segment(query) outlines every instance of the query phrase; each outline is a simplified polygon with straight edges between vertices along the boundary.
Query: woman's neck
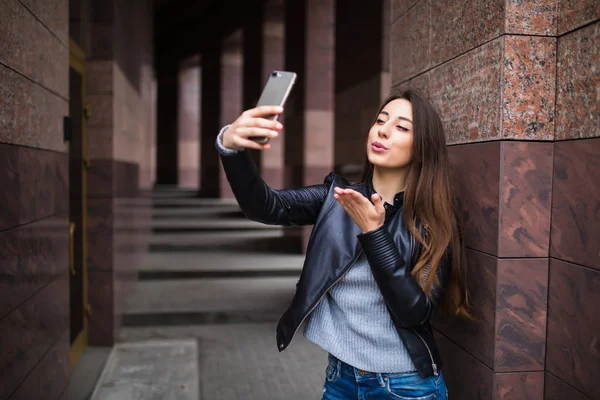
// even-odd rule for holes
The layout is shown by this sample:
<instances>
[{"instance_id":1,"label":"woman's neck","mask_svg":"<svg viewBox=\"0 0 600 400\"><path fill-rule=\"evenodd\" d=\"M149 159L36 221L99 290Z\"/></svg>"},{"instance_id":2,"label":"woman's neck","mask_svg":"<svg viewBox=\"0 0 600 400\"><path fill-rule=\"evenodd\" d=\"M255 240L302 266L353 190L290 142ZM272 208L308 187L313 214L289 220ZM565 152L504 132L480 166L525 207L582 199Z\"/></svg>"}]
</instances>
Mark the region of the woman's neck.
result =
<instances>
[{"instance_id":1,"label":"woman's neck","mask_svg":"<svg viewBox=\"0 0 600 400\"><path fill-rule=\"evenodd\" d=\"M408 167L404 168L395 168L391 169L374 167L372 182L374 190L381 196L382 196L384 201L393 204L394 202L394 198L396 194L405 190L406 178L408 171Z\"/></svg>"}]
</instances>

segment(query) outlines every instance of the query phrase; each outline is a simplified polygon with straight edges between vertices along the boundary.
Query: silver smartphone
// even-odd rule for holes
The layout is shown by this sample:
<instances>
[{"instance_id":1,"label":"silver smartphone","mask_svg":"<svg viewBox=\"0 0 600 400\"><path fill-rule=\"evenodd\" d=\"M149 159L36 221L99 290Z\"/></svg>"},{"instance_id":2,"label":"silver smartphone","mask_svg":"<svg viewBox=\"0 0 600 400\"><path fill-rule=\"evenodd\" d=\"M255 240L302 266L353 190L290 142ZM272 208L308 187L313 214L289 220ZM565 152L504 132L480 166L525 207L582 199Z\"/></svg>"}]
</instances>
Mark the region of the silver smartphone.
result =
<instances>
[{"instance_id":1,"label":"silver smartphone","mask_svg":"<svg viewBox=\"0 0 600 400\"><path fill-rule=\"evenodd\" d=\"M271 74L267 82L257 103L257 107L265 105L272 105L283 106L296 80L297 73L274 70ZM251 139L256 142L262 144L268 143L270 139L269 137L252 137ZM273 120L277 120L278 114L264 117Z\"/></svg>"}]
</instances>

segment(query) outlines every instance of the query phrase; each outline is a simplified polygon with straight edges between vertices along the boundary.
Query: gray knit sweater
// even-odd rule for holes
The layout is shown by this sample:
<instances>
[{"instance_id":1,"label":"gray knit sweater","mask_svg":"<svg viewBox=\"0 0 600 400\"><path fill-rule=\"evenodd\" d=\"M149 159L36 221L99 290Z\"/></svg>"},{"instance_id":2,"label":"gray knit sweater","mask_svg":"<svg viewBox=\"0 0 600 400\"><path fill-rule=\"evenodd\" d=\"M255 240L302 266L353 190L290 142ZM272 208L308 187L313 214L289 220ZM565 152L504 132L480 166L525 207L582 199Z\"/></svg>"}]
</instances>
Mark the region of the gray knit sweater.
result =
<instances>
[{"instance_id":1,"label":"gray knit sweater","mask_svg":"<svg viewBox=\"0 0 600 400\"><path fill-rule=\"evenodd\" d=\"M381 294L364 253L351 268L325 296L310 316L304 331L305 337L342 361L362 370L381 373L397 373L417 370L393 324Z\"/></svg>"},{"instance_id":2,"label":"gray knit sweater","mask_svg":"<svg viewBox=\"0 0 600 400\"><path fill-rule=\"evenodd\" d=\"M402 341L394 327L382 295L372 274L366 257L363 253L358 260L325 296L310 316L304 331L305 337L342 361L355 367L366 371L384 373L395 373L412 371L416 369ZM232 155L238 151L225 148L222 144L222 135L229 126L224 126L217 137L216 146L222 155Z\"/></svg>"}]
</instances>

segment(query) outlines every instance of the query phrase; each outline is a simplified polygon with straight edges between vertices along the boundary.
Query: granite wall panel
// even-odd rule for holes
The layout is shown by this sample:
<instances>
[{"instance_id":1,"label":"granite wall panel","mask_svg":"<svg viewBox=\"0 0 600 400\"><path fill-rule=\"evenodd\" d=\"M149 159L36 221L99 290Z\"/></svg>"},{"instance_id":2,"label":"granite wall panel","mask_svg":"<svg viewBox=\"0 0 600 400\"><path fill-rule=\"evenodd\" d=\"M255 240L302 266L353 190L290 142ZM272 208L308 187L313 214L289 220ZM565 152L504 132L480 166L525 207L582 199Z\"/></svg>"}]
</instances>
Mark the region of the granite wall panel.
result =
<instances>
[{"instance_id":1,"label":"granite wall panel","mask_svg":"<svg viewBox=\"0 0 600 400\"><path fill-rule=\"evenodd\" d=\"M552 207L551 256L560 259L583 265L600 270L600 216L598 212L600 205L600 138L555 143L554 176Z\"/></svg>"},{"instance_id":2,"label":"granite wall panel","mask_svg":"<svg viewBox=\"0 0 600 400\"><path fill-rule=\"evenodd\" d=\"M6 400L12 392L17 389L47 352L54 346L69 326L69 284L65 268L65 273L50 284L39 291L22 305L0 321L0 347L2 351L0 355L0 399Z\"/></svg>"},{"instance_id":3,"label":"granite wall panel","mask_svg":"<svg viewBox=\"0 0 600 400\"><path fill-rule=\"evenodd\" d=\"M561 0L556 2L558 3L558 32L560 35L578 28L592 22L600 20L600 3L596 0Z\"/></svg>"},{"instance_id":4,"label":"granite wall panel","mask_svg":"<svg viewBox=\"0 0 600 400\"><path fill-rule=\"evenodd\" d=\"M597 95L600 90L600 44L600 21L591 25L564 36L558 39L557 90L556 115L557 113L556 134L556 140L598 137L600 133L600 102ZM600 6L598 8L600 14Z\"/></svg>"},{"instance_id":5,"label":"granite wall panel","mask_svg":"<svg viewBox=\"0 0 600 400\"><path fill-rule=\"evenodd\" d=\"M62 42L40 22L32 12L17 1L3 1L0 5L0 16L2 23L0 23L0 63L26 77L53 94L65 99L69 98L68 69L68 42ZM54 2L57 7L65 6L66 0L61 0ZM66 18L62 23L67 23Z\"/></svg>"},{"instance_id":6,"label":"granite wall panel","mask_svg":"<svg viewBox=\"0 0 600 400\"><path fill-rule=\"evenodd\" d=\"M553 375L592 399L600 399L600 388L597 383L600 356L598 336L600 329L600 312L597 305L600 300L600 294L597 289L600 285L600 272L595 270L551 258L550 263L547 346L546 369Z\"/></svg>"}]
</instances>

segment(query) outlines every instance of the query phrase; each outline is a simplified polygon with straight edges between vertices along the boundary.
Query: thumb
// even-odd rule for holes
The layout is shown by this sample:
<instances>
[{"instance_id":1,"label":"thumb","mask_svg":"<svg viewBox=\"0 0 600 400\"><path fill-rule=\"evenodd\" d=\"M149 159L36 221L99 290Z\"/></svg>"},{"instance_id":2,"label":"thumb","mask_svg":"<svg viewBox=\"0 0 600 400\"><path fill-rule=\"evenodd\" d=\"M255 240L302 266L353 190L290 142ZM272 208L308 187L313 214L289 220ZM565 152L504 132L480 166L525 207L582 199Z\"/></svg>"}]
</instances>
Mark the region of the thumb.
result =
<instances>
[{"instance_id":1,"label":"thumb","mask_svg":"<svg viewBox=\"0 0 600 400\"><path fill-rule=\"evenodd\" d=\"M372 197L373 203L376 209L379 213L381 212L385 212L383 201L382 197L376 193L372 195Z\"/></svg>"}]
</instances>

